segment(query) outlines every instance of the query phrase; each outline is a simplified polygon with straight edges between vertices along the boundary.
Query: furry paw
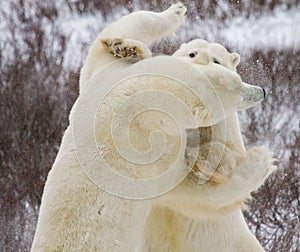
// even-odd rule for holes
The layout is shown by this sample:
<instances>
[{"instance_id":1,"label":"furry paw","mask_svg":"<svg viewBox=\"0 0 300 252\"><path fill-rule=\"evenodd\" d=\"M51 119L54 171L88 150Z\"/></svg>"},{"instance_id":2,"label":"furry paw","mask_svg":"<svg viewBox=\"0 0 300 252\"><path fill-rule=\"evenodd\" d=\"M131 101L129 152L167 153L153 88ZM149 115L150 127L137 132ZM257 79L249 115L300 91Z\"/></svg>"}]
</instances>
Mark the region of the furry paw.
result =
<instances>
[{"instance_id":1,"label":"furry paw","mask_svg":"<svg viewBox=\"0 0 300 252\"><path fill-rule=\"evenodd\" d=\"M264 145L259 147L254 147L247 152L245 158L238 161L239 172L240 172L242 176L246 178L246 182L253 185L253 190L257 189L263 184L265 179L273 172L274 172L276 168L273 163L274 163L273 155Z\"/></svg>"},{"instance_id":2,"label":"furry paw","mask_svg":"<svg viewBox=\"0 0 300 252\"><path fill-rule=\"evenodd\" d=\"M143 43L136 40L115 38L116 39L102 39L101 41L104 47L112 54L117 58L121 58L132 61L132 62L136 62L143 59L151 57L151 53L147 46L143 44Z\"/></svg>"}]
</instances>

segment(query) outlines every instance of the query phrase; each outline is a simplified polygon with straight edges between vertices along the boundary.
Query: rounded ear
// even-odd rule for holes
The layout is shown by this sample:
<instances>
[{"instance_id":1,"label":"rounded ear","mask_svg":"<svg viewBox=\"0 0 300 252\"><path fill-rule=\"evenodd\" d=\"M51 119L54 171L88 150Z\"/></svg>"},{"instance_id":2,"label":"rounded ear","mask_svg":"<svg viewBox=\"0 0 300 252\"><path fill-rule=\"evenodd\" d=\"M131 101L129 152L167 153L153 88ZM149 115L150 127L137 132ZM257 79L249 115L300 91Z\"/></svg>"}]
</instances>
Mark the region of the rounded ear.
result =
<instances>
[{"instance_id":1,"label":"rounded ear","mask_svg":"<svg viewBox=\"0 0 300 252\"><path fill-rule=\"evenodd\" d=\"M181 44L180 48L174 52L172 56L176 56L174 57L178 56L182 56L182 52L184 51L184 47L186 46L186 43L182 43L184 44Z\"/></svg>"},{"instance_id":2,"label":"rounded ear","mask_svg":"<svg viewBox=\"0 0 300 252\"><path fill-rule=\"evenodd\" d=\"M240 55L237 53L232 53L232 61L234 68L235 70L240 61Z\"/></svg>"}]
</instances>

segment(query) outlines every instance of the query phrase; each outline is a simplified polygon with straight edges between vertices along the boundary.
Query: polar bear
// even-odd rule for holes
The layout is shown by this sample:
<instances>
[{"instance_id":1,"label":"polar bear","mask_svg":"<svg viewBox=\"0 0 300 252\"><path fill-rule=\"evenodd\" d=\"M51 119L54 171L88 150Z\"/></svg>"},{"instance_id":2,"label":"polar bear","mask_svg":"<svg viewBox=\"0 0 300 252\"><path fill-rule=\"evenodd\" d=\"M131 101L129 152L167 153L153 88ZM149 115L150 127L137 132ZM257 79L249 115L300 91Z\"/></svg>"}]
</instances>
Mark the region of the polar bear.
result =
<instances>
[{"instance_id":1,"label":"polar bear","mask_svg":"<svg viewBox=\"0 0 300 252\"><path fill-rule=\"evenodd\" d=\"M244 83L235 72L239 61L239 55L235 53L231 54L221 45L198 39L182 45L180 49L173 54L173 56L191 64L205 74L211 84L220 96L225 110L225 118L220 117L218 122L212 123L203 119L205 116L201 115L201 125L197 131L191 129L187 145L187 160L189 150L200 144L197 160L193 167L191 172L184 181L169 193L157 199L147 218L141 244L137 251L264 251L260 244L249 230L243 218L241 210L244 205L244 201L250 196L250 192L257 190L274 170L272 154L266 147L255 147L246 152L243 142L236 110L249 108L259 103L265 96L265 90ZM242 102L232 110L226 105L226 100L232 104L236 100L231 93L242 97ZM195 134L200 136L200 141L194 141ZM212 131L219 133L212 138ZM207 156L212 152L212 158L208 160ZM199 179L206 182L199 184Z\"/></svg>"},{"instance_id":2,"label":"polar bear","mask_svg":"<svg viewBox=\"0 0 300 252\"><path fill-rule=\"evenodd\" d=\"M142 228L135 227L147 213L150 202L134 201L116 197L104 191L90 180L81 167L77 158L72 133L71 121L64 134L58 154L51 170L48 175L43 194L36 231L31 251L134 251L138 234L142 232ZM160 13L148 11L141 11L130 14L120 19L101 32L89 49L87 58L80 75L80 93L82 93L91 78L102 68L115 61L125 53L131 59L123 63L128 65L137 59L150 58L151 54L147 46L154 41L169 35L174 35L175 31L185 20L186 7L179 3L173 5L168 9Z\"/></svg>"},{"instance_id":3,"label":"polar bear","mask_svg":"<svg viewBox=\"0 0 300 252\"><path fill-rule=\"evenodd\" d=\"M259 187L270 170L272 161L269 152L262 148L255 148L247 152L235 156L236 166L225 181L217 185L210 181L204 184L199 184L199 170L193 170L182 183L168 193L154 199L144 200L130 200L109 194L93 183L83 170L77 156L72 133L72 115L70 124L65 133L55 162L48 176L44 191L36 233L31 251L221 251L261 251L261 247L247 228L241 212L242 201L252 191ZM101 33L91 47L85 64L81 71L80 86L81 97L87 94L84 92L97 76L97 72L107 64L112 63L119 58L129 59L119 66L123 69L130 69L132 65L138 67L149 62L163 62L164 58L148 59L151 55L147 45L156 39L174 32L183 21L186 10L182 4L175 4L162 13L144 12L133 13L119 20ZM235 72L225 67L206 60L206 64L197 64L191 59L178 56L184 60L189 68L198 68L215 87L224 105L226 117L208 115L205 109L196 102L187 101L199 126L210 127L221 123L239 108L245 108L256 104L262 100L264 95L262 89L246 85ZM234 125L226 133L229 138L234 139L240 132L238 126ZM134 89L128 89L111 98L133 95ZM147 127L154 125L151 121L138 126L148 132ZM153 87L163 87L159 80L152 80ZM168 127L164 127L166 133L174 133ZM240 90L248 90L243 97ZM174 94L181 95L175 87ZM194 145L190 143L187 147L187 151ZM194 134L198 129L190 131ZM228 102L228 97L234 98ZM206 59L210 55L208 51Z\"/></svg>"}]
</instances>

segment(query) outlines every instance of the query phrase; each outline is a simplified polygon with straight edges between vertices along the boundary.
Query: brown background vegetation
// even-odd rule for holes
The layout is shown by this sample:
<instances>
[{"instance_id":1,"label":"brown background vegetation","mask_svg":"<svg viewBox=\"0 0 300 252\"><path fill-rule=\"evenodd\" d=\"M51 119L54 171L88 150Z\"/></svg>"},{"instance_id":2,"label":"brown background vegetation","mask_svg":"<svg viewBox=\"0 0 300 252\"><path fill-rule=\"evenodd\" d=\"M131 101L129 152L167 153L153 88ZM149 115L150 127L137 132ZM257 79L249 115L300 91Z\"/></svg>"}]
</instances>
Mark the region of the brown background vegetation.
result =
<instances>
[{"instance_id":1,"label":"brown background vegetation","mask_svg":"<svg viewBox=\"0 0 300 252\"><path fill-rule=\"evenodd\" d=\"M0 69L0 129L0 245L1 251L29 251L32 241L44 184L59 147L62 135L68 123L68 113L78 94L79 67L71 70L62 66L65 61L65 52L69 37L60 31L59 26L56 22L60 14L60 6L54 1L34 1L12 0L4 2L0 11L1 32ZM279 171L271 176L258 192L253 193L254 200L249 203L249 209L245 214L248 224L268 252L291 251L295 252L300 250L299 237L299 151L300 147L299 118L300 47L279 50L270 49L251 51L251 56L243 59L238 70L244 80L265 88L268 93L267 99L258 107L241 113L242 128L247 147L260 144L267 144L273 149L278 160ZM108 21L111 14L119 7L124 7L131 11L136 7L152 10L161 10L169 5L168 1L152 1L148 3L124 1L120 0L112 1L81 0L75 1L61 0L60 4L72 14L82 15L99 11ZM230 7L229 11L219 12L217 19L221 22L241 14L246 18L250 15L259 15L272 11L286 1L267 1L227 1ZM187 5L197 12L205 26L205 19L215 14L219 7L218 2L213 0L204 4L186 1ZM172 53L182 41L166 42L154 46L154 51ZM292 8L300 3L294 0L286 4L286 8ZM47 35L41 24L42 20L49 28ZM94 33L99 32L100 23ZM217 41L226 45L226 41L221 41ZM28 14L28 7L33 11ZM193 14L188 17L193 20ZM81 57L86 57L84 51Z\"/></svg>"}]
</instances>

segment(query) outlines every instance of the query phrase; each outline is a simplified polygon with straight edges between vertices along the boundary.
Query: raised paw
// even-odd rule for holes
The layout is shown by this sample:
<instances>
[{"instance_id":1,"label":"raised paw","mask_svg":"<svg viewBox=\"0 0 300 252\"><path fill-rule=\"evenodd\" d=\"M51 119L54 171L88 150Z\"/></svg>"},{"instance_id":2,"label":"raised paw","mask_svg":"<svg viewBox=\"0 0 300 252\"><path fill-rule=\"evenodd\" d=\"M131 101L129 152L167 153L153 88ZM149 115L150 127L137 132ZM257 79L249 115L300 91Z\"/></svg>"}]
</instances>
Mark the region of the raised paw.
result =
<instances>
[{"instance_id":1,"label":"raised paw","mask_svg":"<svg viewBox=\"0 0 300 252\"><path fill-rule=\"evenodd\" d=\"M142 42L130 39L124 39L117 38L113 39L102 39L101 41L104 47L112 54L117 58L121 58L135 62L146 58L151 57L151 53L147 46L142 43Z\"/></svg>"}]
</instances>

